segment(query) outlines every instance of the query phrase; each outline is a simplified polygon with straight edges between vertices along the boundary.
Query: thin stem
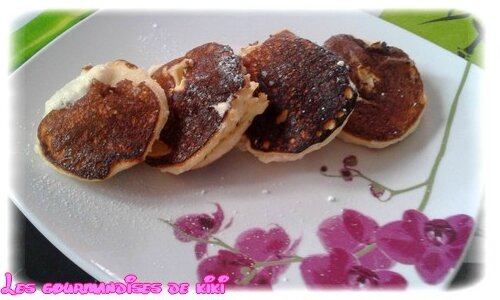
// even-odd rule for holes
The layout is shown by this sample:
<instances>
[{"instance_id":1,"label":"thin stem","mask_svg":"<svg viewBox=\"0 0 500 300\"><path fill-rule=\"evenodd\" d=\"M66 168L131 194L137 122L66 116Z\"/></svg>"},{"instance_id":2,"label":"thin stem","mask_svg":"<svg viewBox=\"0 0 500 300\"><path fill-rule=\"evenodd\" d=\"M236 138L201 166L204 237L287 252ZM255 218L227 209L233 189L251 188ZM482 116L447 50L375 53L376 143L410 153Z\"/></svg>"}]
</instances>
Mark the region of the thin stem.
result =
<instances>
[{"instance_id":1,"label":"thin stem","mask_svg":"<svg viewBox=\"0 0 500 300\"><path fill-rule=\"evenodd\" d=\"M323 176L328 177L343 178L343 176L341 175L334 175L330 174L322 173ZM359 177L356 175L352 175L352 177ZM353 170L355 169L351 169L349 170ZM357 171L356 169L355 171Z\"/></svg>"},{"instance_id":2,"label":"thin stem","mask_svg":"<svg viewBox=\"0 0 500 300\"><path fill-rule=\"evenodd\" d=\"M256 276L259 270L256 268L255 268L251 270L241 281L237 282L238 285L248 285L252 279Z\"/></svg>"},{"instance_id":3,"label":"thin stem","mask_svg":"<svg viewBox=\"0 0 500 300\"><path fill-rule=\"evenodd\" d=\"M425 191L424 196L418 208L419 211L423 211L426 207L430 198L433 187L438 169L444 155L446 151L448 141L456 111L460 96L466 81L471 65L471 61L467 60L467 62L462 78L455 96L451 106L448 118L445 129L445 131L438 154L436 158L427 180L428 183Z\"/></svg>"},{"instance_id":4,"label":"thin stem","mask_svg":"<svg viewBox=\"0 0 500 300\"><path fill-rule=\"evenodd\" d=\"M375 185L379 186L390 193L390 197L385 201L392 199L391 198L396 195L414 190L419 188L428 184L428 180L425 181L419 184L406 188L397 190L395 189L389 188L388 186L384 185L373 179L364 174L360 171L356 169L349 168L345 168L354 173L351 177L360 177ZM340 175L335 175L323 173L324 176L329 177L341 178L344 176Z\"/></svg>"},{"instance_id":5,"label":"thin stem","mask_svg":"<svg viewBox=\"0 0 500 300\"><path fill-rule=\"evenodd\" d=\"M363 256L376 249L377 246L375 242L370 244L369 244L355 253L353 254L358 258L359 258Z\"/></svg>"},{"instance_id":6,"label":"thin stem","mask_svg":"<svg viewBox=\"0 0 500 300\"><path fill-rule=\"evenodd\" d=\"M195 237L188 234L179 228L174 224L167 220L159 218L159 220L165 223L170 226L175 230L178 232L187 239L191 241L193 241L207 243L207 240Z\"/></svg>"},{"instance_id":7,"label":"thin stem","mask_svg":"<svg viewBox=\"0 0 500 300\"><path fill-rule=\"evenodd\" d=\"M385 190L389 191L390 195L388 199L386 201L390 199L394 196L403 193L411 191L419 188L428 184L428 180L425 181L419 184L402 189L397 190L395 189L390 188L378 182L367 176L360 171L355 169L348 169L356 173L357 174L352 177L357 176L358 176L370 182L379 186Z\"/></svg>"},{"instance_id":8,"label":"thin stem","mask_svg":"<svg viewBox=\"0 0 500 300\"><path fill-rule=\"evenodd\" d=\"M303 260L303 258L295 255L291 257L279 260L269 261L261 261L255 262L255 267L249 271L241 281L237 282L237 284L241 285L245 285L249 284L252 279L257 275L259 271L266 267L270 267L299 262Z\"/></svg>"},{"instance_id":9,"label":"thin stem","mask_svg":"<svg viewBox=\"0 0 500 300\"><path fill-rule=\"evenodd\" d=\"M220 239L214 236L211 236L211 239L214 241L208 241L215 245L217 245L232 251L232 252L239 253L241 252L239 251L233 247L224 242Z\"/></svg>"},{"instance_id":10,"label":"thin stem","mask_svg":"<svg viewBox=\"0 0 500 300\"><path fill-rule=\"evenodd\" d=\"M163 219L160 218L159 220L167 224L187 239L191 241L202 243L217 245L233 252L240 253L239 251L216 237L212 236L210 238L212 239L204 239L195 237L191 235L190 235L179 228L174 224L167 220Z\"/></svg>"},{"instance_id":11,"label":"thin stem","mask_svg":"<svg viewBox=\"0 0 500 300\"><path fill-rule=\"evenodd\" d=\"M392 194L394 193L394 190L372 179L365 175L360 171L354 169L350 169L355 172L356 172L358 176L374 184L375 184L388 191Z\"/></svg>"},{"instance_id":12,"label":"thin stem","mask_svg":"<svg viewBox=\"0 0 500 300\"><path fill-rule=\"evenodd\" d=\"M292 263L299 262L300 262L304 259L303 258L299 256L296 256L292 257L279 260L269 261L256 262L256 267L264 267L275 266Z\"/></svg>"},{"instance_id":13,"label":"thin stem","mask_svg":"<svg viewBox=\"0 0 500 300\"><path fill-rule=\"evenodd\" d=\"M428 184L428 182L427 180L419 184L406 188L398 190L393 190L390 192L394 195L395 195L411 191L419 188Z\"/></svg>"}]
</instances>

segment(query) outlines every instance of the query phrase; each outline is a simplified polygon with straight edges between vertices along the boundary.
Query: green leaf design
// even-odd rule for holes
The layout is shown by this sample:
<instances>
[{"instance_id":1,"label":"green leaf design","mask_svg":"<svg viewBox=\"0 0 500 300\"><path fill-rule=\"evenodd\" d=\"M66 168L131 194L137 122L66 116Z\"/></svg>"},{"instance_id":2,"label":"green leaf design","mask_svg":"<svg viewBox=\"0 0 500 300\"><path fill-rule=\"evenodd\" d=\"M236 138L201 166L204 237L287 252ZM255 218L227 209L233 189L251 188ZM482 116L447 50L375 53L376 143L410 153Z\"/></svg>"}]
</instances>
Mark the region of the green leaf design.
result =
<instances>
[{"instance_id":1,"label":"green leaf design","mask_svg":"<svg viewBox=\"0 0 500 300\"><path fill-rule=\"evenodd\" d=\"M484 46L483 35L483 30L480 21L477 17L463 11L447 10L384 10L380 17L385 20L420 36L448 50L465 58L475 64L482 67L483 63L482 55Z\"/></svg>"},{"instance_id":2,"label":"green leaf design","mask_svg":"<svg viewBox=\"0 0 500 300\"><path fill-rule=\"evenodd\" d=\"M43 12L21 28L12 33L11 38L11 60L10 64L11 70L14 70L20 66L42 48L62 33L75 24L90 15L93 11L84 10L86 11L47 11Z\"/></svg>"}]
</instances>

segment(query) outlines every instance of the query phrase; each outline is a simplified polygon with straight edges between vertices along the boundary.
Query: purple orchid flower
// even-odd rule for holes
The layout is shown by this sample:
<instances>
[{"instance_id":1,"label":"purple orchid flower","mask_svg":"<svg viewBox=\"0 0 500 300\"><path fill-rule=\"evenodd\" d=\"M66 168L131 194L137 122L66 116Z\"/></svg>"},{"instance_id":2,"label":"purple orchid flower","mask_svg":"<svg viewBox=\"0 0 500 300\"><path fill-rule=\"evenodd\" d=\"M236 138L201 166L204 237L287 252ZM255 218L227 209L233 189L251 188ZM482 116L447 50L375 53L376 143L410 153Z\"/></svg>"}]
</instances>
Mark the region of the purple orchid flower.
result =
<instances>
[{"instance_id":1,"label":"purple orchid flower","mask_svg":"<svg viewBox=\"0 0 500 300\"><path fill-rule=\"evenodd\" d=\"M193 237L197 239L206 240L212 235L219 231L224 219L224 214L219 204L215 204L217 209L211 216L205 213L199 214L191 214L182 216L177 219L174 224L174 234L177 239L182 242L191 242ZM200 259L207 254L207 242L200 241L195 244L195 254L197 259Z\"/></svg>"},{"instance_id":2,"label":"purple orchid flower","mask_svg":"<svg viewBox=\"0 0 500 300\"><path fill-rule=\"evenodd\" d=\"M283 264L272 266L266 266L259 270L256 269L258 262L265 262L276 261L287 258L292 257L300 241L299 239L292 242L283 228L276 226L267 231L260 228L253 228L241 233L238 237L234 248L237 252L225 250L219 250L216 256L209 257L201 261L198 267L198 275L200 279L207 275L212 275L216 276L225 275L229 276L229 281L225 284L234 285L241 285L250 272L256 272L245 285L249 287L270 288L277 280L279 275L285 271L289 264Z\"/></svg>"},{"instance_id":3,"label":"purple orchid flower","mask_svg":"<svg viewBox=\"0 0 500 300\"><path fill-rule=\"evenodd\" d=\"M379 229L377 233L376 240L377 246L393 259L404 264L411 264L415 265L417 273L426 283L435 284L443 280L450 269L454 267L461 256L468 239L471 233L474 223L473 219L469 216L461 214L452 216L445 219L436 219L430 220L423 214L416 210L406 210L403 215L403 220L389 223Z\"/></svg>"},{"instance_id":4,"label":"purple orchid flower","mask_svg":"<svg viewBox=\"0 0 500 300\"><path fill-rule=\"evenodd\" d=\"M398 289L404 288L408 285L406 279L396 272L385 270L373 270L362 265L358 259L352 254L341 248L333 248L329 254L321 255L315 255L307 257L303 260L300 266L300 271L305 282L309 287L316 288L338 288L359 289L363 288L374 289Z\"/></svg>"},{"instance_id":5,"label":"purple orchid flower","mask_svg":"<svg viewBox=\"0 0 500 300\"><path fill-rule=\"evenodd\" d=\"M393 265L393 261L375 247L375 239L379 226L373 219L353 210L345 209L341 215L325 219L319 226L318 235L321 242L328 254L308 256L302 261L300 268L303 279L309 287L318 288L348 288L353 289L364 288L405 288L407 283L404 277L395 272L386 270Z\"/></svg>"},{"instance_id":6,"label":"purple orchid flower","mask_svg":"<svg viewBox=\"0 0 500 300\"><path fill-rule=\"evenodd\" d=\"M373 219L362 214L354 210L344 209L341 215L336 216L325 219L320 225L318 231L318 236L325 249L329 252L336 248L342 248L351 253L355 253L370 245L375 243L376 234L379 226ZM360 263L367 268L376 269L388 269L395 263L386 255L376 248L359 258Z\"/></svg>"}]
</instances>

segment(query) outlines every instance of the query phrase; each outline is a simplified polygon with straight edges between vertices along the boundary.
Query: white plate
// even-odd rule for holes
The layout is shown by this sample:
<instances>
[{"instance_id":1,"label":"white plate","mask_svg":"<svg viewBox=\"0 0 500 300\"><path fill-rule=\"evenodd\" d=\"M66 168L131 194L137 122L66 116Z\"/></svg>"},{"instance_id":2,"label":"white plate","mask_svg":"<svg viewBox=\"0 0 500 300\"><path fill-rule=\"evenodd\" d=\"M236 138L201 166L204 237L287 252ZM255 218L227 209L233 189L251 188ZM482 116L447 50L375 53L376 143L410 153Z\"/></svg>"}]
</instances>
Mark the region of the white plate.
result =
<instances>
[{"instance_id":1,"label":"white plate","mask_svg":"<svg viewBox=\"0 0 500 300\"><path fill-rule=\"evenodd\" d=\"M233 246L237 236L247 229L259 227L267 230L279 224L293 240L302 237L295 254L302 257L326 252L317 235L318 226L325 219L341 213L342 209L354 209L372 218L382 225L401 219L404 211L417 208L424 197L425 187L397 195L388 202L379 201L370 194L367 181L357 177L351 182L323 176L319 169L327 165L329 174L338 173L344 157L354 154L359 160L358 169L368 176L393 189L402 189L425 181L430 174L442 142L451 106L456 94L466 65L466 61L418 37L368 14L357 12L277 13L187 13L169 12L140 14L99 12L85 20L58 38L10 76L14 98L13 153L11 198L34 225L68 257L100 281L121 280L126 274L135 273L141 281L198 281L196 270L199 263L194 254L194 243L182 243L174 237L172 228L158 219L174 219L190 213L214 213L214 203L220 203L225 215L224 225L233 217L232 225L215 236ZM285 27L299 35L321 44L334 33L350 33L367 40L384 40L405 50L415 61L422 75L429 103L419 128L405 141L383 150L371 150L337 141L297 162L262 164L249 154L234 150L208 167L179 176L164 174L144 165L130 169L103 183L85 183L60 175L47 166L33 151L36 129L43 115L44 103L54 92L77 75L84 64L97 64L119 58L127 59L145 68L168 61L205 42L214 41L239 49ZM483 71L472 65L459 99L444 157L438 167L431 195L424 212L430 219L444 219L455 214L466 214L476 219L480 205L482 186L480 175L477 87ZM459 261L437 284L426 283L417 273L414 266L397 263L391 270L405 276L409 287L443 288L449 283L460 263ZM296 261L280 276L273 288L305 287L299 268L300 263ZM213 257L221 247L208 246L208 254Z\"/></svg>"}]
</instances>

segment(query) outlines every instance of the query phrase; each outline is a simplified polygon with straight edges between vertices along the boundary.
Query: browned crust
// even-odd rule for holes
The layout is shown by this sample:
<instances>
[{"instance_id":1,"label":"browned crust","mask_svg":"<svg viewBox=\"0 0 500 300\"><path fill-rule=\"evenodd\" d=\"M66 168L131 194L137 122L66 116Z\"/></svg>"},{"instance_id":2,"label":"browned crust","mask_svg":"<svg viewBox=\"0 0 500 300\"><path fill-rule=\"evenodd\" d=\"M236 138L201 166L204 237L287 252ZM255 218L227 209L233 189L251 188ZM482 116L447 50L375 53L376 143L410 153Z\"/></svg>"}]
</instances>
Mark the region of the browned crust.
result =
<instances>
[{"instance_id":1,"label":"browned crust","mask_svg":"<svg viewBox=\"0 0 500 300\"><path fill-rule=\"evenodd\" d=\"M330 137L345 121L355 106L357 95L355 91L351 89L347 67L341 63L338 56L308 40L300 38L288 31L284 30L272 36L261 44L253 47L243 58L243 62L252 80L259 83L258 92L267 93L270 104L263 114L256 117L246 133L251 148L260 152L301 153L313 145L321 143Z\"/></svg>"},{"instance_id":2,"label":"browned crust","mask_svg":"<svg viewBox=\"0 0 500 300\"><path fill-rule=\"evenodd\" d=\"M117 166L124 162L142 161L153 136L159 118L160 106L156 94L143 82L135 87L130 80L123 80L117 83L115 88L94 79L87 94L70 106L49 112L43 119L38 128L39 149L44 157L57 168L72 175L89 180L101 180L107 178Z\"/></svg>"},{"instance_id":3,"label":"browned crust","mask_svg":"<svg viewBox=\"0 0 500 300\"><path fill-rule=\"evenodd\" d=\"M160 67L152 74L152 78L157 81L166 92L170 113L168 121L160 135L160 140L169 147L170 152L162 156L148 157L146 161L149 165L161 167L181 163L187 160L203 148L214 134L218 131L225 118L225 113L222 117L213 106L225 102L231 101L234 94L244 86L244 80L240 58L234 54L231 47L214 43L208 43L190 50L185 56L169 62ZM167 70L186 59L190 60L184 72L184 89L175 89L175 81Z\"/></svg>"},{"instance_id":4,"label":"browned crust","mask_svg":"<svg viewBox=\"0 0 500 300\"><path fill-rule=\"evenodd\" d=\"M350 35L336 35L325 41L325 47L343 57L350 66L350 77L358 88L361 100L357 105L348 122L342 131L361 140L371 141L375 143L393 141L398 141L408 133L418 122L426 104L422 81L419 73L413 61L400 49L389 46L384 42L379 42L369 45L363 41ZM366 83L366 74L373 74L375 79L372 85Z\"/></svg>"}]
</instances>

